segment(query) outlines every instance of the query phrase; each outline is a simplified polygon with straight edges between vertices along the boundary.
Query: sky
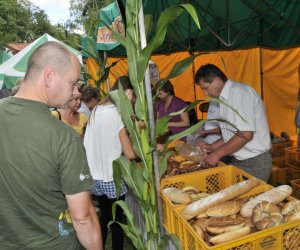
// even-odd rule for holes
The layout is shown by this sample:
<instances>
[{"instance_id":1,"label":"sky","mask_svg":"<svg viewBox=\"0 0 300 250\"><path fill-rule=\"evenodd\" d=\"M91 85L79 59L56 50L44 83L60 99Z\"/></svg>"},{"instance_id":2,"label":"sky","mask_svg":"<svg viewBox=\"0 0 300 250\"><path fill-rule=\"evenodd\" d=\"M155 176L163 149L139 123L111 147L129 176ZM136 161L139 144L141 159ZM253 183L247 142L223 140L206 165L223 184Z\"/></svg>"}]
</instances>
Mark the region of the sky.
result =
<instances>
[{"instance_id":1,"label":"sky","mask_svg":"<svg viewBox=\"0 0 300 250\"><path fill-rule=\"evenodd\" d=\"M69 11L69 9L70 5L69 0L30 0L30 1L41 9L45 11L49 18L50 22L54 25L58 23L66 21L69 17L70 16Z\"/></svg>"}]
</instances>

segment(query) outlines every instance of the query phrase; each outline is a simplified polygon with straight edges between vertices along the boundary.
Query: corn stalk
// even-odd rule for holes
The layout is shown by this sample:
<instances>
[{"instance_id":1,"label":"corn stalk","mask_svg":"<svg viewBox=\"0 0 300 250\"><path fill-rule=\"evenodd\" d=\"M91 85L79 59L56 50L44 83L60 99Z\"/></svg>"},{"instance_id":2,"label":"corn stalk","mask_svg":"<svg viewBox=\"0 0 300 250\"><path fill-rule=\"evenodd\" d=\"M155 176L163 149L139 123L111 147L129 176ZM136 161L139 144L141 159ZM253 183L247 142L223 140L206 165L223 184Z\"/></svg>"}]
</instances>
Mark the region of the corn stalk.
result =
<instances>
[{"instance_id":1,"label":"corn stalk","mask_svg":"<svg viewBox=\"0 0 300 250\"><path fill-rule=\"evenodd\" d=\"M117 188L120 188L121 175L123 177L128 186L136 197L138 201L144 219L145 225L144 229L139 228L134 222L134 217L127 206L124 201L118 201L113 205L113 211L117 205L122 208L127 218L127 224L119 223L127 235L131 240L136 249L165 249L167 242L167 236L160 235L159 226L159 222L157 204L157 199L159 199L156 194L155 180L153 168L153 154L156 144L155 138L150 138L150 132L145 84L145 74L151 54L151 53L163 43L167 30L168 24L172 22L177 18L185 11L187 11L200 29L199 22L195 11L192 5L188 4L183 4L167 9L161 13L157 26L155 35L143 49L141 46L141 36L139 32L139 12L142 6L140 0L126 0L126 36L123 37L114 32L114 37L126 48L128 61L129 76L134 88L136 95L136 102L133 109L121 86L117 92L110 94L119 107L122 118L131 137L134 150L141 161L138 165L135 161L130 161L122 156L113 162L114 178ZM176 64L169 74L168 79L177 76L188 68L198 54ZM155 137L162 135L167 131L166 123L173 117L170 116L163 119L163 123L158 121L155 132ZM138 121L145 121L146 128L140 128ZM180 248L179 241L172 236L178 247ZM189 129L195 131L201 124L199 125ZM166 160L160 161L166 165ZM173 139L181 138L175 136ZM118 194L121 190L117 190Z\"/></svg>"}]
</instances>

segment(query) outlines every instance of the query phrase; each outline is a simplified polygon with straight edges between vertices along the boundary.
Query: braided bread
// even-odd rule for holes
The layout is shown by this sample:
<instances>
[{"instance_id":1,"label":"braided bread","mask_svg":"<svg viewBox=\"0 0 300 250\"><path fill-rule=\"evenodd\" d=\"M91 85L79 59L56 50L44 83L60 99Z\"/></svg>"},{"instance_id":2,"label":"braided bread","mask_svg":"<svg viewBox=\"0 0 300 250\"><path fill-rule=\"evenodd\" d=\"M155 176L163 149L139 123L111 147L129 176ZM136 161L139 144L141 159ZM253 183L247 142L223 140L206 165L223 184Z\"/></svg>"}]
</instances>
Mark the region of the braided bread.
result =
<instances>
[{"instance_id":1,"label":"braided bread","mask_svg":"<svg viewBox=\"0 0 300 250\"><path fill-rule=\"evenodd\" d=\"M282 222L283 216L279 207L271 203L267 202L263 201L265 202L258 203L253 209L252 219L255 226L258 230L261 230L279 225Z\"/></svg>"}]
</instances>

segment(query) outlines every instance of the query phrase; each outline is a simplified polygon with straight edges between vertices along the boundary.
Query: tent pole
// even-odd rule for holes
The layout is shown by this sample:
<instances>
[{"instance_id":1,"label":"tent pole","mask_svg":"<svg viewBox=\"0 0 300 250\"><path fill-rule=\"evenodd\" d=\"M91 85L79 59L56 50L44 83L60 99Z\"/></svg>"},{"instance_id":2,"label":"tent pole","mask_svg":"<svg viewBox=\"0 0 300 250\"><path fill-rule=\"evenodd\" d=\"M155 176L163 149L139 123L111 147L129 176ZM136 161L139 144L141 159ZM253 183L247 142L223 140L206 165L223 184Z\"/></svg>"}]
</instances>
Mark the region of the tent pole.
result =
<instances>
[{"instance_id":1,"label":"tent pole","mask_svg":"<svg viewBox=\"0 0 300 250\"><path fill-rule=\"evenodd\" d=\"M263 66L262 49L263 43L262 28L262 24L263 20L264 19L260 18L259 23L260 30L259 39L259 52L260 68L260 81L261 93L261 97L263 101L264 99L264 91L263 76L264 72L263 74Z\"/></svg>"},{"instance_id":2,"label":"tent pole","mask_svg":"<svg viewBox=\"0 0 300 250\"><path fill-rule=\"evenodd\" d=\"M155 136L154 132L155 128L154 113L153 108L152 95L151 84L150 79L149 64L148 65L145 74L145 83L147 106L150 131L150 140L154 142ZM155 178L155 182L156 198L158 214L159 222L159 226L161 235L165 234L164 233L163 225L163 221L162 206L160 198L160 180L158 160L158 156L157 151L152 152L153 160L153 165ZM147 44L145 32L144 21L143 6L141 6L141 8L139 12L139 29L140 33L141 45L142 48L146 47Z\"/></svg>"}]
</instances>

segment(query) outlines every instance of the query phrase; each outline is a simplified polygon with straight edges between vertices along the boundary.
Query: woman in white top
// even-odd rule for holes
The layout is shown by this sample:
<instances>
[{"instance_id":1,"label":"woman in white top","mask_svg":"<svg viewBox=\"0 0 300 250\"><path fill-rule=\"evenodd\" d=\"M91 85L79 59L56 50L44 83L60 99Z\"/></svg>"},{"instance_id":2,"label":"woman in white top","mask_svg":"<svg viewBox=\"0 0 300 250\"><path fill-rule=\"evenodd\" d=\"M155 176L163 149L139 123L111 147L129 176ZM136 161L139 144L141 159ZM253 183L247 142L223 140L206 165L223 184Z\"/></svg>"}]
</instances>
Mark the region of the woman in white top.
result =
<instances>
[{"instance_id":1,"label":"woman in white top","mask_svg":"<svg viewBox=\"0 0 300 250\"><path fill-rule=\"evenodd\" d=\"M115 104L108 95L98 106L96 106L91 115L86 130L84 141L88 161L91 173L94 180L94 186L92 192L96 199L99 203L101 216L100 221L102 232L103 245L104 247L107 235L107 225L112 219L112 204L117 201L115 184L113 180L113 173L112 162L122 154L129 159L133 159L136 157L129 137L126 130L123 122ZM111 224L112 240L112 246L114 250L118 250L123 249L123 232L121 227L117 223ZM115 83L111 90L114 90L118 88L118 81L120 81L126 95L132 101L134 97L134 90L131 84L128 76L121 76ZM125 200L125 196L127 189L124 181L122 180L121 194L118 200ZM123 213L121 208L117 205L116 216L116 221L122 222Z\"/></svg>"}]
</instances>

